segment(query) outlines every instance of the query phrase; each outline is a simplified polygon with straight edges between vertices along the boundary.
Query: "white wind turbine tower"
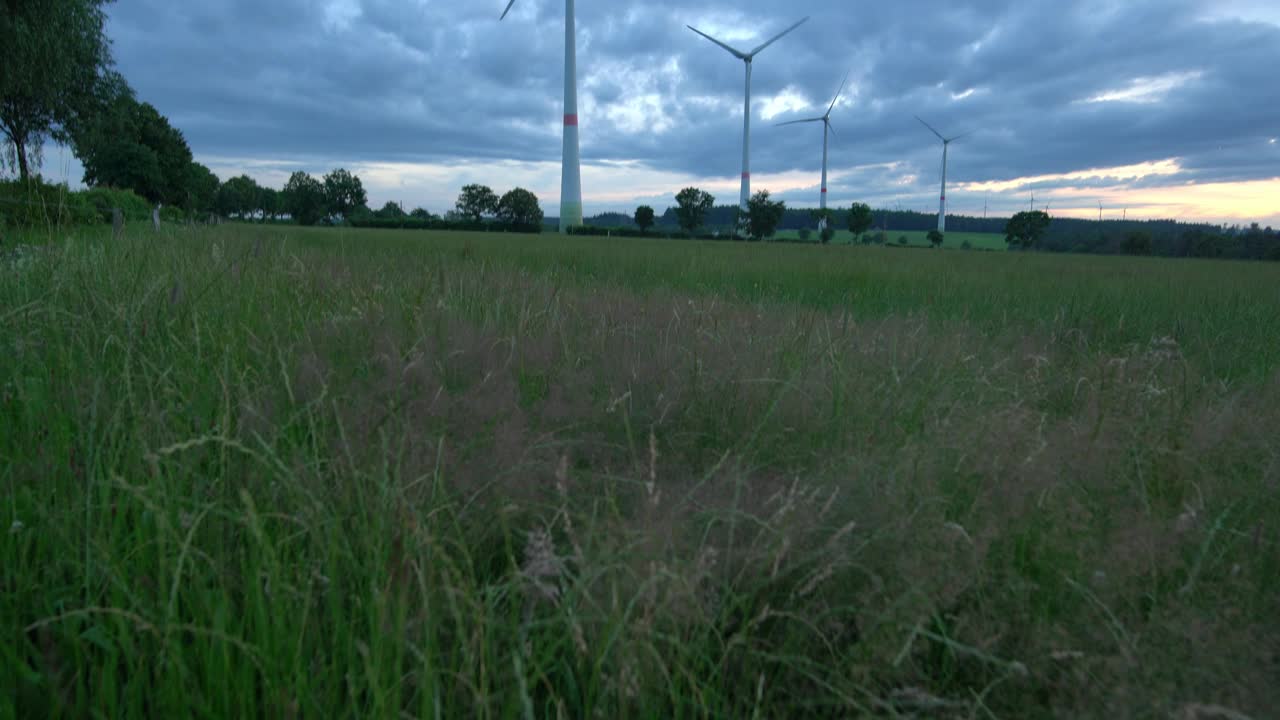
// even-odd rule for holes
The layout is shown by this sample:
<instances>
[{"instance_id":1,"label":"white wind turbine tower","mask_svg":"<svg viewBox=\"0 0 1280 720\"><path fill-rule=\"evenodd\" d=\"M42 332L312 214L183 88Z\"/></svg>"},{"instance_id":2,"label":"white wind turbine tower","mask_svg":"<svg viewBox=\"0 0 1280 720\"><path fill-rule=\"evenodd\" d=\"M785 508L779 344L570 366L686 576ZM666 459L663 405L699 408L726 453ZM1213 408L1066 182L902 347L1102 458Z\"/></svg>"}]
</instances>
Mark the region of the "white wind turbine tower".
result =
<instances>
[{"instance_id":1,"label":"white wind turbine tower","mask_svg":"<svg viewBox=\"0 0 1280 720\"><path fill-rule=\"evenodd\" d=\"M965 137L972 133L967 133L949 138L945 137L922 119L916 116L917 120L939 138L943 143L942 175L938 227L938 232L945 233L946 201L946 183L948 150L950 143Z\"/></svg>"},{"instance_id":2,"label":"white wind turbine tower","mask_svg":"<svg viewBox=\"0 0 1280 720\"><path fill-rule=\"evenodd\" d=\"M824 126L822 168L820 199L820 210L825 211L827 207L828 190L827 186L828 172L828 133L835 133L830 121L830 115L841 96L846 85L849 74L848 72L838 91L825 114L820 117L791 121L777 124L779 127L788 125L818 122L822 122ZM827 228L827 219L824 211L819 224L820 231Z\"/></svg>"},{"instance_id":3,"label":"white wind turbine tower","mask_svg":"<svg viewBox=\"0 0 1280 720\"><path fill-rule=\"evenodd\" d=\"M809 19L807 16L749 52L744 52L730 46L691 26L686 27L717 45L745 63L745 81L743 153L740 199L740 208L745 214L750 196L750 115L752 64L754 58L767 47L794 30Z\"/></svg>"},{"instance_id":4,"label":"white wind turbine tower","mask_svg":"<svg viewBox=\"0 0 1280 720\"><path fill-rule=\"evenodd\" d=\"M561 200L559 231L564 234L569 228L583 225L583 208L581 183L579 135L577 101L576 62L575 0L565 0L565 38L564 101ZM517 0L510 0L500 19L504 19Z\"/></svg>"}]
</instances>

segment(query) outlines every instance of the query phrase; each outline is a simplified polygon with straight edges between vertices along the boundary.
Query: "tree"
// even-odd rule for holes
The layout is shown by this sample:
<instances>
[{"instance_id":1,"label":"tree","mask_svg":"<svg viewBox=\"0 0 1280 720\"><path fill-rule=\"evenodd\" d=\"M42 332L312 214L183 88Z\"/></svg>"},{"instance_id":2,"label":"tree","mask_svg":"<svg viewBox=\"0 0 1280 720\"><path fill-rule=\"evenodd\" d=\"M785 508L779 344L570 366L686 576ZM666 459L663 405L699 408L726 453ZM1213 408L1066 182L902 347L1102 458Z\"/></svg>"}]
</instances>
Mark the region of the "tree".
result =
<instances>
[{"instance_id":1,"label":"tree","mask_svg":"<svg viewBox=\"0 0 1280 720\"><path fill-rule=\"evenodd\" d=\"M857 240L868 230L872 227L874 220L870 206L864 203L859 203L855 202L851 207L848 219L848 226Z\"/></svg>"},{"instance_id":2,"label":"tree","mask_svg":"<svg viewBox=\"0 0 1280 720\"><path fill-rule=\"evenodd\" d=\"M187 183L188 199L185 205L189 210L204 213L214 210L220 187L220 182L216 175L208 168L200 163L192 162L189 166Z\"/></svg>"},{"instance_id":3,"label":"tree","mask_svg":"<svg viewBox=\"0 0 1280 720\"><path fill-rule=\"evenodd\" d=\"M236 215L243 219L247 219L259 206L259 195L261 190L256 181L246 175L242 175L228 180L219 188L216 205L218 213L225 216Z\"/></svg>"},{"instance_id":4,"label":"tree","mask_svg":"<svg viewBox=\"0 0 1280 720\"><path fill-rule=\"evenodd\" d=\"M939 248L943 244L944 238L944 234L936 229L932 229L927 233L927 238L934 249Z\"/></svg>"},{"instance_id":5,"label":"tree","mask_svg":"<svg viewBox=\"0 0 1280 720\"><path fill-rule=\"evenodd\" d=\"M834 238L835 230L831 225L834 217L832 210L826 208L811 211L811 217L817 222L820 229L820 242L824 244L828 243Z\"/></svg>"},{"instance_id":6,"label":"tree","mask_svg":"<svg viewBox=\"0 0 1280 720\"><path fill-rule=\"evenodd\" d=\"M299 171L291 175L283 190L284 206L295 221L302 225L313 225L323 218L326 210L326 198L323 184L306 173Z\"/></svg>"},{"instance_id":7,"label":"tree","mask_svg":"<svg viewBox=\"0 0 1280 720\"><path fill-rule=\"evenodd\" d=\"M191 200L192 153L182 134L151 104L137 101L128 87L116 87L114 96L104 101L92 118L86 118L76 124L70 133L76 152L84 167L83 181L86 185L129 189L155 203L186 206Z\"/></svg>"},{"instance_id":8,"label":"tree","mask_svg":"<svg viewBox=\"0 0 1280 720\"><path fill-rule=\"evenodd\" d=\"M261 187L258 191L258 208L262 213L263 220L269 219L274 220L280 213L282 209L282 200L280 191L269 187Z\"/></svg>"},{"instance_id":9,"label":"tree","mask_svg":"<svg viewBox=\"0 0 1280 720\"><path fill-rule=\"evenodd\" d=\"M456 209L460 216L472 223L479 223L483 216L495 214L498 209L499 198L488 186L475 184L465 185L456 202Z\"/></svg>"},{"instance_id":10,"label":"tree","mask_svg":"<svg viewBox=\"0 0 1280 720\"><path fill-rule=\"evenodd\" d=\"M30 178L33 164L38 170L42 158L40 151L47 137L62 141L69 139L68 129L93 112L96 101L110 83L123 81L113 72L109 41L104 32L105 14L102 8L109 0L45 0L39 1L0 2L0 126L5 142L4 164L17 168L22 181Z\"/></svg>"},{"instance_id":11,"label":"tree","mask_svg":"<svg viewBox=\"0 0 1280 720\"><path fill-rule=\"evenodd\" d=\"M761 190L752 195L748 203L747 218L747 231L753 240L759 241L774 234L785 212L785 203L781 201L770 201L770 193L766 190Z\"/></svg>"},{"instance_id":12,"label":"tree","mask_svg":"<svg viewBox=\"0 0 1280 720\"><path fill-rule=\"evenodd\" d=\"M691 186L680 191L676 196L677 207L676 212L680 226L688 234L692 235L701 227L707 214L714 205L714 196Z\"/></svg>"},{"instance_id":13,"label":"tree","mask_svg":"<svg viewBox=\"0 0 1280 720\"><path fill-rule=\"evenodd\" d=\"M346 170L339 167L323 177L326 200L326 208L329 215L337 215L345 221L353 210L367 203L367 196L360 179Z\"/></svg>"},{"instance_id":14,"label":"tree","mask_svg":"<svg viewBox=\"0 0 1280 720\"><path fill-rule=\"evenodd\" d=\"M1024 211L1016 214L1006 223L1006 242L1012 247L1020 247L1024 249L1028 249L1036 245L1050 224L1051 220L1050 216L1044 211Z\"/></svg>"},{"instance_id":15,"label":"tree","mask_svg":"<svg viewBox=\"0 0 1280 720\"><path fill-rule=\"evenodd\" d=\"M648 228L653 226L655 222L655 212L653 208L646 205L642 205L636 209L634 216L634 222L640 228L642 235L646 232Z\"/></svg>"},{"instance_id":16,"label":"tree","mask_svg":"<svg viewBox=\"0 0 1280 720\"><path fill-rule=\"evenodd\" d=\"M503 195L498 204L497 209L498 218L505 223L516 226L535 227L541 225L544 215L539 205L537 197L530 191L520 188L516 188Z\"/></svg>"},{"instance_id":17,"label":"tree","mask_svg":"<svg viewBox=\"0 0 1280 720\"><path fill-rule=\"evenodd\" d=\"M401 219L407 216L401 206L397 203L392 201L387 201L381 209L375 211L374 216L385 219Z\"/></svg>"},{"instance_id":18,"label":"tree","mask_svg":"<svg viewBox=\"0 0 1280 720\"><path fill-rule=\"evenodd\" d=\"M432 221L438 219L438 218L424 208L418 207L410 212L410 217L418 220L427 221Z\"/></svg>"},{"instance_id":19,"label":"tree","mask_svg":"<svg viewBox=\"0 0 1280 720\"><path fill-rule=\"evenodd\" d=\"M1127 233L1123 242L1122 249L1125 254L1134 255L1150 255L1152 251L1152 238L1151 234L1145 230L1134 230Z\"/></svg>"}]
</instances>

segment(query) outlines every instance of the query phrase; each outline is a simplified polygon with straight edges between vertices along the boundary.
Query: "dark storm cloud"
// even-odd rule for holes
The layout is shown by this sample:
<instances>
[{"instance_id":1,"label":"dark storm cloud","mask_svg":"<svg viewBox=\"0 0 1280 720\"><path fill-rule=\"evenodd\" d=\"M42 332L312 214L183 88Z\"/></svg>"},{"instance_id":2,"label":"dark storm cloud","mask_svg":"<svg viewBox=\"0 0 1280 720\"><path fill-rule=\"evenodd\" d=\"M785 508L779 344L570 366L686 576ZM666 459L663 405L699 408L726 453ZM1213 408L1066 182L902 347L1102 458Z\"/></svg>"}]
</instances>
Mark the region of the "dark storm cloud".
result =
<instances>
[{"instance_id":1,"label":"dark storm cloud","mask_svg":"<svg viewBox=\"0 0 1280 720\"><path fill-rule=\"evenodd\" d=\"M639 160L651 168L703 176L736 177L740 151L743 64L683 27L687 21L730 33L747 48L806 14L814 19L761 55L754 66L754 95L764 101L788 90L810 100L811 106L764 121L758 104L753 115L753 172L817 170L821 134L819 126L775 128L778 121L820 114L846 70L852 72L847 100L834 112L833 187L888 197L936 182L939 148L911 116L919 114L947 133L975 132L955 146L951 175L959 182L999 180L1180 158L1185 172L1145 182L1228 181L1276 177L1280 153L1267 140L1279 134L1280 85L1272 77L1280 63L1280 27L1260 22L1203 19L1213 0L1148 0L1063 2L992 0L856 3L849 0L654 0L580 0L578 7L583 156L589 162ZM555 160L559 155L563 4L557 0L521 0L504 23L497 22L503 0L214 0L198 3L134 0L111 5L111 31L119 64L136 89L184 130L198 156L456 163L474 159Z\"/></svg>"}]
</instances>

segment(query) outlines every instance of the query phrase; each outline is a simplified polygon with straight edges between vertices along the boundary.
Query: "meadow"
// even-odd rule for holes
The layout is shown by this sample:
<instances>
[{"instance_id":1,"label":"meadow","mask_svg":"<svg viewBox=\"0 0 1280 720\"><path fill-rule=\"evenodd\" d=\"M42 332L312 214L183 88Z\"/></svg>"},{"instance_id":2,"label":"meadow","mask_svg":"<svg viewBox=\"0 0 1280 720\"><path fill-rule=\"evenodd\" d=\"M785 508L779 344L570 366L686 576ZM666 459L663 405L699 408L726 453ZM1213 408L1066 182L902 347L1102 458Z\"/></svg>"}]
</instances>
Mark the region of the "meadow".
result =
<instances>
[{"instance_id":1,"label":"meadow","mask_svg":"<svg viewBox=\"0 0 1280 720\"><path fill-rule=\"evenodd\" d=\"M1263 718L1280 706L1280 272L1276 264L865 247L231 226L126 233L89 229L27 237L36 249L0 245L0 479L6 516L0 537L0 717L654 717Z\"/></svg>"}]
</instances>

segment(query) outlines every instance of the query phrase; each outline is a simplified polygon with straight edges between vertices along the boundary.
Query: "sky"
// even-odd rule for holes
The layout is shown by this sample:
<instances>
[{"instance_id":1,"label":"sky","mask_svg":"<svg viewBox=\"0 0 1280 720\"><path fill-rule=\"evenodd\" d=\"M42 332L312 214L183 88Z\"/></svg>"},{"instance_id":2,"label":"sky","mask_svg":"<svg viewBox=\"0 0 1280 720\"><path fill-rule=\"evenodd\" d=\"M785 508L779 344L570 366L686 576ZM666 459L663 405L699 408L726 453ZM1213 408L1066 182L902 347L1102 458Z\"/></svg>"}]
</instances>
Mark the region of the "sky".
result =
<instances>
[{"instance_id":1,"label":"sky","mask_svg":"<svg viewBox=\"0 0 1280 720\"><path fill-rule=\"evenodd\" d=\"M751 48L804 16L812 19L756 57L753 69L752 138L753 189L767 189L793 206L817 206L821 164L822 124L777 127L776 123L822 115L847 72L848 86L832 112L830 201L937 212L942 144L912 117L918 115L947 135L973 133L951 145L947 170L950 213L1006 215L1032 205L1062 215L1149 218L1280 224L1280 4L1271 0L788 0L578 0L577 33L584 200L587 214L651 204L661 213L689 184L708 189L723 205L736 203L741 162L743 63L684 27L688 23L737 47ZM500 23L505 0L121 0L109 6L109 32L119 68L138 93L182 129L196 157L224 179L242 173L277 187L296 169L318 174L343 166L361 176L374 207L390 200L440 213L452 207L461 185L478 181L500 192L519 185L535 192L549 216L558 215L564 38L564 0L520 0ZM65 152L46 152L46 176L79 171Z\"/></svg>"}]
</instances>

